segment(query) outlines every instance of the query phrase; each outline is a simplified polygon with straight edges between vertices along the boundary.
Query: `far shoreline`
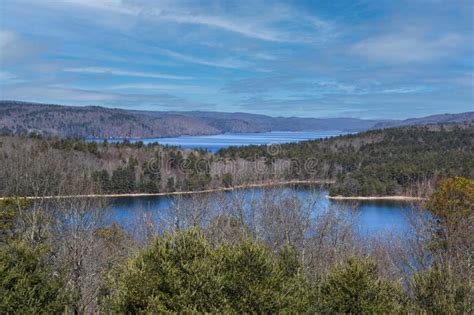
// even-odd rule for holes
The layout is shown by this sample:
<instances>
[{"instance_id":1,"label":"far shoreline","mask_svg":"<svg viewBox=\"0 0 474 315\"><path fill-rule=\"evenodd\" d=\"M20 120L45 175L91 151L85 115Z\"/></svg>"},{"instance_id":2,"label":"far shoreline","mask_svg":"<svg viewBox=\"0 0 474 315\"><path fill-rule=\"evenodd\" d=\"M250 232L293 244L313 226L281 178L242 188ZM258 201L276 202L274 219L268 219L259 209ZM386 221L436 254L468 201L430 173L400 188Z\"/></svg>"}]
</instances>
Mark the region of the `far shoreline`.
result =
<instances>
[{"instance_id":1,"label":"far shoreline","mask_svg":"<svg viewBox=\"0 0 474 315\"><path fill-rule=\"evenodd\" d=\"M16 196L8 197L4 196L0 197L0 200L4 200L10 198L24 198L28 200L49 199L57 199L80 198L113 198L136 197L170 196L177 195L183 195L200 194L218 192L223 192L243 189L252 188L294 185L323 185L334 184L335 181L331 180L299 180L297 181L286 181L276 182L258 183L238 185L230 187L225 187L202 190L190 191L161 192L155 193L136 193L114 194L98 194L76 195L41 196Z\"/></svg>"},{"instance_id":2,"label":"far shoreline","mask_svg":"<svg viewBox=\"0 0 474 315\"><path fill-rule=\"evenodd\" d=\"M74 195L40 196L13 196L9 197L5 196L0 197L0 201L11 198L24 198L28 200L51 199L87 198L110 198L143 197L178 196L183 195L201 194L219 192L225 192L244 189L253 188L296 185L327 185L334 184L335 180L294 180L292 181L269 182L261 183L257 183L238 185L230 187L222 187L203 190L187 191L161 192L155 193L131 193L99 194ZM338 195L336 196L326 195L326 198L331 200L364 201L380 201L384 200L389 201L425 201L427 198L422 197L395 195L391 196L346 196Z\"/></svg>"},{"instance_id":3,"label":"far shoreline","mask_svg":"<svg viewBox=\"0 0 474 315\"><path fill-rule=\"evenodd\" d=\"M376 201L380 200L393 201L423 201L428 199L424 197L408 196L395 195L391 196L343 196L339 195L335 196L329 196L328 194L327 198L333 200L346 200L367 201Z\"/></svg>"}]
</instances>

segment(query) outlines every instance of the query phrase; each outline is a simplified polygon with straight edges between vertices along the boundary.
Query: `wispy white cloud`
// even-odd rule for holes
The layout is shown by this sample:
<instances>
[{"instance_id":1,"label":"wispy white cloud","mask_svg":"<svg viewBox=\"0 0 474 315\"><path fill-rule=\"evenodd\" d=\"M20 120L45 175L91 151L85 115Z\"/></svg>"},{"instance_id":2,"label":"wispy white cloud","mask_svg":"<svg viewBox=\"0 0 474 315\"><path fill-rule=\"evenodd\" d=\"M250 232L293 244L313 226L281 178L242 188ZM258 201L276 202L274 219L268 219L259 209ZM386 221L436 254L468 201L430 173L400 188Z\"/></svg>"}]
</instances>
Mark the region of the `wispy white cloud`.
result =
<instances>
[{"instance_id":1,"label":"wispy white cloud","mask_svg":"<svg viewBox=\"0 0 474 315\"><path fill-rule=\"evenodd\" d=\"M131 14L135 15L140 13L139 9L131 5L127 5L127 4L120 0L58 0L50 3L59 4L72 5L97 10L101 10L123 14L131 15Z\"/></svg>"},{"instance_id":2,"label":"wispy white cloud","mask_svg":"<svg viewBox=\"0 0 474 315\"><path fill-rule=\"evenodd\" d=\"M216 91L211 88L199 86L200 85L178 84L165 84L143 83L130 83L128 84L119 84L110 86L105 89L112 90L150 90L161 91L159 90L166 91L177 91L189 93L208 94Z\"/></svg>"},{"instance_id":3,"label":"wispy white cloud","mask_svg":"<svg viewBox=\"0 0 474 315\"><path fill-rule=\"evenodd\" d=\"M115 94L111 93L94 91L74 88L68 88L53 86L22 84L17 84L9 87L7 90L2 90L2 97L6 99L13 99L31 101L48 101L59 102L63 101L70 102L72 101L77 102L90 102L90 103L115 100L119 97Z\"/></svg>"},{"instance_id":4,"label":"wispy white cloud","mask_svg":"<svg viewBox=\"0 0 474 315\"><path fill-rule=\"evenodd\" d=\"M379 93L388 94L404 94L413 93L426 92L430 90L430 89L425 86L412 86L408 87L401 87L385 89L380 90Z\"/></svg>"},{"instance_id":5,"label":"wispy white cloud","mask_svg":"<svg viewBox=\"0 0 474 315\"><path fill-rule=\"evenodd\" d=\"M14 83L23 82L23 80L22 80L16 75L6 71L0 71L0 82L2 82L4 84L10 84Z\"/></svg>"},{"instance_id":6,"label":"wispy white cloud","mask_svg":"<svg viewBox=\"0 0 474 315\"><path fill-rule=\"evenodd\" d=\"M114 91L99 91L69 87L53 86L34 84L19 84L13 85L7 90L3 91L1 83L0 90L3 99L7 99L27 101L75 105L103 105L115 107L131 108L152 110L188 110L194 107L210 110L215 109L213 104L192 102L188 100L165 93L159 93L145 94L135 93L127 94Z\"/></svg>"},{"instance_id":7,"label":"wispy white cloud","mask_svg":"<svg viewBox=\"0 0 474 315\"><path fill-rule=\"evenodd\" d=\"M153 78L160 79L181 80L189 80L194 78L190 76L181 76L165 74L157 73L153 73L133 71L117 69L113 68L95 67L82 67L78 68L67 68L62 71L69 72L88 74L97 74L106 75L125 76L134 77Z\"/></svg>"},{"instance_id":8,"label":"wispy white cloud","mask_svg":"<svg viewBox=\"0 0 474 315\"><path fill-rule=\"evenodd\" d=\"M190 12L188 8L176 6L156 9L152 9L149 14L161 20L176 23L204 26L237 34L253 39L281 43L312 43L324 41L335 35L333 24L318 17L312 16L284 5L275 3L271 6L265 4L261 7L256 1L251 8L250 12L235 12L230 15L226 12L201 13L196 10ZM287 28L278 26L292 24L293 31ZM255 12L261 12L256 15Z\"/></svg>"},{"instance_id":9,"label":"wispy white cloud","mask_svg":"<svg viewBox=\"0 0 474 315\"><path fill-rule=\"evenodd\" d=\"M223 90L235 94L276 96L277 92L279 97L287 99L289 96L299 98L304 94L304 97L323 98L332 97L336 95L357 96L366 95L389 94L404 94L426 92L432 90L428 87L420 84L406 85L393 85L389 88L372 83L358 84L340 81L329 78L324 79L316 78L295 79L288 77L268 77L257 79L245 79L232 82L224 87Z\"/></svg>"},{"instance_id":10,"label":"wispy white cloud","mask_svg":"<svg viewBox=\"0 0 474 315\"><path fill-rule=\"evenodd\" d=\"M261 8L255 2L250 14L244 15L235 14L231 15L213 10L204 11L213 11L212 14L199 12L203 9L198 6L191 9L189 4L184 5L177 1L165 2L161 1L155 2L150 2L111 0L96 1L92 0L63 0L54 2L54 4L71 5L82 8L138 17L156 22L165 22L203 26L242 35L249 38L273 42L309 42L320 41L322 37L326 37L333 29L333 25L327 21L291 9L287 7L276 9L283 6L274 4L271 8L267 4ZM290 22L295 26L303 26L299 33L289 32L274 25L282 22ZM262 14L255 15L254 10L259 10ZM211 9L218 6L207 7L202 4L203 8ZM305 32L305 27L310 28L310 32ZM319 36L314 36L316 32Z\"/></svg>"},{"instance_id":11,"label":"wispy white cloud","mask_svg":"<svg viewBox=\"0 0 474 315\"><path fill-rule=\"evenodd\" d=\"M351 51L356 54L377 62L397 63L428 62L444 57L450 56L463 40L462 36L455 34L445 34L435 38L421 35L421 34L403 32L398 34L390 34L369 38L358 43L352 46Z\"/></svg>"},{"instance_id":12,"label":"wispy white cloud","mask_svg":"<svg viewBox=\"0 0 474 315\"><path fill-rule=\"evenodd\" d=\"M297 38L291 39L281 32L270 29L266 29L261 26L255 25L249 25L248 21L237 20L235 21L227 17L219 16L209 16L186 14L178 14L160 13L156 16L163 20L178 23L201 25L207 26L220 29L231 32L237 33L250 38L278 42L284 42L297 41Z\"/></svg>"},{"instance_id":13,"label":"wispy white cloud","mask_svg":"<svg viewBox=\"0 0 474 315\"><path fill-rule=\"evenodd\" d=\"M159 48L155 48L156 51L161 54L179 60L186 62L191 63L209 66L216 67L235 69L242 68L249 65L245 62L241 61L230 58L226 60L210 60L197 57L181 53L167 49Z\"/></svg>"},{"instance_id":14,"label":"wispy white cloud","mask_svg":"<svg viewBox=\"0 0 474 315\"><path fill-rule=\"evenodd\" d=\"M38 54L44 50L44 45L36 43L34 43L24 39L15 32L8 30L0 30L0 61L3 66L11 63L15 63L22 62L22 60L35 58Z\"/></svg>"},{"instance_id":15,"label":"wispy white cloud","mask_svg":"<svg viewBox=\"0 0 474 315\"><path fill-rule=\"evenodd\" d=\"M258 52L254 54L254 57L265 60L273 61L278 60L278 56L275 56L277 55L262 52Z\"/></svg>"}]
</instances>

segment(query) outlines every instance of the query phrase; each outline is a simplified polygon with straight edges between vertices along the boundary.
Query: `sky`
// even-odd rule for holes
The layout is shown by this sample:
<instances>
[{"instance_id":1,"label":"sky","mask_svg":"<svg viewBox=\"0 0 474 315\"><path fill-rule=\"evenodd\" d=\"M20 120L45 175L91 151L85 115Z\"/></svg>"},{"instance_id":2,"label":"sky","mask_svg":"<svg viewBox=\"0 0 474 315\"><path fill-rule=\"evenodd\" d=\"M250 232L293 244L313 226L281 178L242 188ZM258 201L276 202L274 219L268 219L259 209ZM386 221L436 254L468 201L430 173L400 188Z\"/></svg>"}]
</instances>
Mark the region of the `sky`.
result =
<instances>
[{"instance_id":1,"label":"sky","mask_svg":"<svg viewBox=\"0 0 474 315\"><path fill-rule=\"evenodd\" d=\"M474 2L461 0L337 1L239 1L45 0L0 0L0 99L71 105L92 105L139 110L193 110L258 113L274 116L381 118L397 119L474 110Z\"/></svg>"}]
</instances>

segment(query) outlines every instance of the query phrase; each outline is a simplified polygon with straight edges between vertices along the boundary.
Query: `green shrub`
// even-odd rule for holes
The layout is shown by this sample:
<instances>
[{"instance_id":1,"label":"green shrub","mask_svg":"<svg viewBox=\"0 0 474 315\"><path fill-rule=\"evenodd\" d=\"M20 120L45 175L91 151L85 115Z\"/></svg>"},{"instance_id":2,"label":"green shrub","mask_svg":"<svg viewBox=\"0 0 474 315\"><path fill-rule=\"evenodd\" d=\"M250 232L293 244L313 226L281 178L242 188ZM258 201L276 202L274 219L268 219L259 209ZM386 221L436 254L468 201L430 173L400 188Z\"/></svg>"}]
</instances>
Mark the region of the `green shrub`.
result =
<instances>
[{"instance_id":1,"label":"green shrub","mask_svg":"<svg viewBox=\"0 0 474 315\"><path fill-rule=\"evenodd\" d=\"M43 251L38 248L33 249L21 242L14 241L4 245L0 249L0 314L51 314L60 313L64 311L67 304L67 300L63 293L61 283L58 278L54 276L43 260Z\"/></svg>"},{"instance_id":2,"label":"green shrub","mask_svg":"<svg viewBox=\"0 0 474 315\"><path fill-rule=\"evenodd\" d=\"M17 218L20 211L21 210L26 208L28 204L28 200L24 198L6 198L4 199L0 199L0 242L5 241L11 238L15 238L15 222Z\"/></svg>"},{"instance_id":3,"label":"green shrub","mask_svg":"<svg viewBox=\"0 0 474 315\"><path fill-rule=\"evenodd\" d=\"M328 275L324 281L321 288L319 306L319 311L324 314L388 314L401 312L404 305L403 300L403 296L400 285L383 280L378 274L376 264L369 260L363 260L358 258L352 257L344 264L340 266L336 266Z\"/></svg>"},{"instance_id":4,"label":"green shrub","mask_svg":"<svg viewBox=\"0 0 474 315\"><path fill-rule=\"evenodd\" d=\"M454 278L450 269L436 265L426 271L416 274L413 279L412 286L413 296L416 313L437 314L473 314L472 301L472 287L461 283Z\"/></svg>"},{"instance_id":5,"label":"green shrub","mask_svg":"<svg viewBox=\"0 0 474 315\"><path fill-rule=\"evenodd\" d=\"M204 312L268 313L283 312L302 312L307 308L308 292L306 283L299 273L297 268L286 268L284 261L296 261L289 259L281 259L260 245L247 241L234 245L227 244L215 246L211 245L200 232L192 230L158 238L155 242L127 264L124 271L119 273L114 279L115 292L109 298L109 311L123 313L132 313L147 312L154 313L175 312L179 313Z\"/></svg>"}]
</instances>

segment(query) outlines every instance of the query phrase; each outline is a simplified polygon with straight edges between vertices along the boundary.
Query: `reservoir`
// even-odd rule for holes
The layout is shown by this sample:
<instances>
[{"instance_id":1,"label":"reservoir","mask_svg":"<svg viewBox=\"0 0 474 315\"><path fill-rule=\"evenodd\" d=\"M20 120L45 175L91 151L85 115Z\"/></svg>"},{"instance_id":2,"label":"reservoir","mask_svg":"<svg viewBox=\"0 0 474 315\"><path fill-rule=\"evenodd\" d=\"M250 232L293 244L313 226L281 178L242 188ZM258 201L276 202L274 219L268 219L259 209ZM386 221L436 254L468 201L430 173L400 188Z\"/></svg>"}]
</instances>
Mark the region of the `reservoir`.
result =
<instances>
[{"instance_id":1,"label":"reservoir","mask_svg":"<svg viewBox=\"0 0 474 315\"><path fill-rule=\"evenodd\" d=\"M273 132L253 133L229 133L216 135L202 136L186 136L162 138L152 138L126 139L131 142L141 141L145 144L157 142L162 145L179 146L183 149L205 149L211 152L215 152L222 148L233 146L279 144L326 138L347 134L347 132L337 131L310 131L300 132L278 131ZM126 140L122 138L115 139L106 139L110 142L120 142ZM95 141L103 141L103 139L88 139Z\"/></svg>"},{"instance_id":2,"label":"reservoir","mask_svg":"<svg viewBox=\"0 0 474 315\"><path fill-rule=\"evenodd\" d=\"M327 198L327 190L306 186L296 186L292 187L256 188L241 189L231 192L208 193L189 195L122 197L113 199L107 210L108 218L132 230L138 216L145 214L154 221L156 225L167 225L179 214L185 220L198 215L204 216L209 218L220 213L236 213L237 209L245 216L246 222L253 224L260 219L262 212L268 213L277 208L284 213L296 208L302 217L306 215L312 220L317 221L319 216L330 211L338 211L343 214L343 218L352 221L355 228L364 235L371 236L381 236L387 233L402 236L410 232L410 219L419 210L415 210L416 204L400 201L364 201L350 202L332 201Z\"/></svg>"}]
</instances>

